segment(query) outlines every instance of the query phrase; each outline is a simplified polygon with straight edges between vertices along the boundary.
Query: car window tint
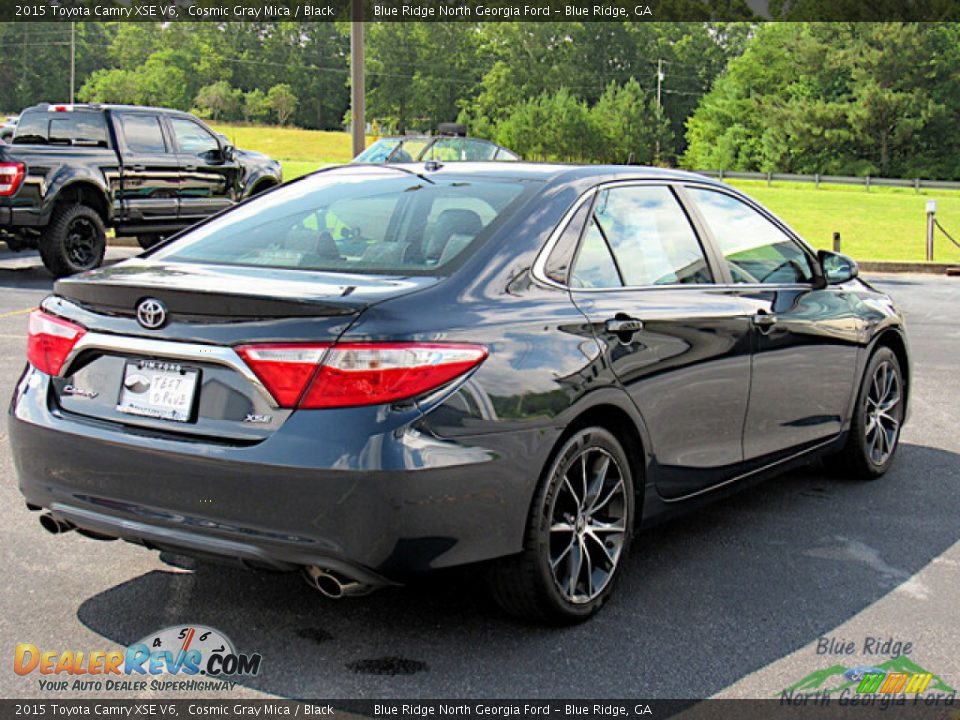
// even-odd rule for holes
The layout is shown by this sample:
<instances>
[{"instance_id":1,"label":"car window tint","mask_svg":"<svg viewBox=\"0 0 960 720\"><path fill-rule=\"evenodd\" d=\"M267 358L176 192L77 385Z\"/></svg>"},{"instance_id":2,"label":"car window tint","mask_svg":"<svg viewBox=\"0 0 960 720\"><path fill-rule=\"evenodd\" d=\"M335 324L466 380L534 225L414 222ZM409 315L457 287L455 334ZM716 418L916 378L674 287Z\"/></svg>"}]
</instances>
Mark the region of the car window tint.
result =
<instances>
[{"instance_id":1,"label":"car window tint","mask_svg":"<svg viewBox=\"0 0 960 720\"><path fill-rule=\"evenodd\" d=\"M493 160L498 148L495 144L483 141L459 138L441 138L433 144L423 160L452 161L482 161Z\"/></svg>"},{"instance_id":2,"label":"car window tint","mask_svg":"<svg viewBox=\"0 0 960 720\"><path fill-rule=\"evenodd\" d=\"M606 239L594 215L590 221L584 233L570 279L570 287L583 288L613 288L622 286L622 280Z\"/></svg>"},{"instance_id":3,"label":"car window tint","mask_svg":"<svg viewBox=\"0 0 960 720\"><path fill-rule=\"evenodd\" d=\"M366 165L318 173L253 199L187 233L153 256L169 260L381 274L444 274L443 268L488 237L488 228L511 214L534 184L505 179L439 178L430 182L402 173L375 174Z\"/></svg>"},{"instance_id":4,"label":"car window tint","mask_svg":"<svg viewBox=\"0 0 960 720\"><path fill-rule=\"evenodd\" d=\"M670 189L664 186L628 186L599 191L594 207L594 222L607 240L626 286L710 283L712 279L702 248L686 215Z\"/></svg>"},{"instance_id":5,"label":"car window tint","mask_svg":"<svg viewBox=\"0 0 960 720\"><path fill-rule=\"evenodd\" d=\"M84 146L107 147L107 132L103 115L99 113L68 112L55 114L50 120L48 137L50 144L58 144Z\"/></svg>"},{"instance_id":6,"label":"car window tint","mask_svg":"<svg viewBox=\"0 0 960 720\"><path fill-rule=\"evenodd\" d=\"M158 116L141 114L120 116L122 132L127 149L134 153L164 153L167 151Z\"/></svg>"},{"instance_id":7,"label":"car window tint","mask_svg":"<svg viewBox=\"0 0 960 720\"><path fill-rule=\"evenodd\" d=\"M197 124L191 121L178 118L171 118L170 121L178 147L182 153L194 155L208 161L213 161L219 159L219 143L213 135Z\"/></svg>"},{"instance_id":8,"label":"car window tint","mask_svg":"<svg viewBox=\"0 0 960 720\"><path fill-rule=\"evenodd\" d=\"M20 118L14 135L13 144L46 144L48 135L48 120L47 113L38 113L26 113Z\"/></svg>"},{"instance_id":9,"label":"car window tint","mask_svg":"<svg viewBox=\"0 0 960 720\"><path fill-rule=\"evenodd\" d=\"M576 248L591 208L591 202L587 200L581 204L562 232L550 253L544 265L544 272L547 277L558 283L567 284L570 266L576 252Z\"/></svg>"},{"instance_id":10,"label":"car window tint","mask_svg":"<svg viewBox=\"0 0 960 720\"><path fill-rule=\"evenodd\" d=\"M726 193L699 188L688 188L713 235L735 282L742 283L786 284L812 282L813 275L808 255L795 241L768 219L744 202Z\"/></svg>"}]
</instances>

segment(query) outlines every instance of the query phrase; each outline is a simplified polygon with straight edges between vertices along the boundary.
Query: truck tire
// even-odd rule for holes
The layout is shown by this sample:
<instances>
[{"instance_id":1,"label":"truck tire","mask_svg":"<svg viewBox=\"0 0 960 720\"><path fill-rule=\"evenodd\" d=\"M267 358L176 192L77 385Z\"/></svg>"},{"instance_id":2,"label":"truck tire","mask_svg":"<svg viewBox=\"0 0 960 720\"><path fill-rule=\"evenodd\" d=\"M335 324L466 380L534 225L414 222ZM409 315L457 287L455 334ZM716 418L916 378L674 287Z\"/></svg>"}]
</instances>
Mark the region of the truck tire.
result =
<instances>
[{"instance_id":1,"label":"truck tire","mask_svg":"<svg viewBox=\"0 0 960 720\"><path fill-rule=\"evenodd\" d=\"M44 232L39 243L40 254L44 264L50 273L58 278L99 267L103 260L106 248L106 233L103 221L95 210L85 205L77 204L61 206L55 210L50 224Z\"/></svg>"}]
</instances>

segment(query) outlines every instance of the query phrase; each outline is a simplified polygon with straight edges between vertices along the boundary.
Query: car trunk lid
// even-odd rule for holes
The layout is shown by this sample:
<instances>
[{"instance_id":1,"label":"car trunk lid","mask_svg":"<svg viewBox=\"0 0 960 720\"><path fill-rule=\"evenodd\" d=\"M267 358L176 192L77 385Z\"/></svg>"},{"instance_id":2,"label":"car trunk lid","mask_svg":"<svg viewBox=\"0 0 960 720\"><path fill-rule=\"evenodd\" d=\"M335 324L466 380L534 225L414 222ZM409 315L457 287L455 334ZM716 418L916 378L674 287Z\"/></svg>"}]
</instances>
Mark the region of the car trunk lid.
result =
<instances>
[{"instance_id":1,"label":"car trunk lid","mask_svg":"<svg viewBox=\"0 0 960 720\"><path fill-rule=\"evenodd\" d=\"M44 301L43 309L87 329L52 384L53 400L63 412L164 435L189 436L230 443L252 443L266 438L283 424L293 410L281 407L236 350L240 346L282 342L321 345L334 343L367 307L435 283L437 278L407 278L274 269L155 263L139 259L57 282L54 295ZM136 309L146 301L156 301L166 313L157 329L146 328Z\"/></svg>"}]
</instances>

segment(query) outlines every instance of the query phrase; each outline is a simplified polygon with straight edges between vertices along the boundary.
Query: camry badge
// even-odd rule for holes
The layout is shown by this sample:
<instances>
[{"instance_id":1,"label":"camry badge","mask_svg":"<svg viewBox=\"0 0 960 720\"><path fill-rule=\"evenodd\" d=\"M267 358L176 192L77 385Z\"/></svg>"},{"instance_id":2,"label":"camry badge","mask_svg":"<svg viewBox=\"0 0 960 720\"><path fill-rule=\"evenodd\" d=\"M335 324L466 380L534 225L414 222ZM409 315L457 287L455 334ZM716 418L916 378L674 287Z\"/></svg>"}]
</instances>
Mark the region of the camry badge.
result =
<instances>
[{"instance_id":1,"label":"camry badge","mask_svg":"<svg viewBox=\"0 0 960 720\"><path fill-rule=\"evenodd\" d=\"M166 321L167 316L167 312L166 308L162 302L154 298L144 298L138 305L136 311L138 322L144 327L148 329L157 329L163 326Z\"/></svg>"},{"instance_id":2,"label":"camry badge","mask_svg":"<svg viewBox=\"0 0 960 720\"><path fill-rule=\"evenodd\" d=\"M72 384L68 384L63 388L62 393L64 395L74 396L91 399L96 398L99 394L99 392L79 387Z\"/></svg>"}]
</instances>

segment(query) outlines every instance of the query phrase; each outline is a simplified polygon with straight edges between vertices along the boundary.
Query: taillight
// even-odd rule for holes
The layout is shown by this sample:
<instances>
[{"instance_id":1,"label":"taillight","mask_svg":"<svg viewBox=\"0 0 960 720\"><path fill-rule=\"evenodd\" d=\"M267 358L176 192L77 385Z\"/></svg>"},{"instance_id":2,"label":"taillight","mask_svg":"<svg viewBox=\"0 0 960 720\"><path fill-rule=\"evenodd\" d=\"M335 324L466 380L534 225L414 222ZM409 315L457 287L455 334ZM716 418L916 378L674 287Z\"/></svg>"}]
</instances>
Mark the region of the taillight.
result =
<instances>
[{"instance_id":1,"label":"taillight","mask_svg":"<svg viewBox=\"0 0 960 720\"><path fill-rule=\"evenodd\" d=\"M30 363L39 370L50 375L58 375L65 361L77 342L87 332L83 327L46 313L41 310L35 310L29 315L27 356Z\"/></svg>"},{"instance_id":2,"label":"taillight","mask_svg":"<svg viewBox=\"0 0 960 720\"><path fill-rule=\"evenodd\" d=\"M295 407L310 379L313 375L322 356L329 346L325 345L268 344L270 345L242 346L237 348L238 353L257 376L281 407Z\"/></svg>"},{"instance_id":3,"label":"taillight","mask_svg":"<svg viewBox=\"0 0 960 720\"><path fill-rule=\"evenodd\" d=\"M236 349L282 407L323 408L384 404L419 396L444 385L479 365L487 356L487 349L479 345L423 343L347 343L328 346L282 345L244 346Z\"/></svg>"},{"instance_id":4,"label":"taillight","mask_svg":"<svg viewBox=\"0 0 960 720\"><path fill-rule=\"evenodd\" d=\"M25 172L25 167L23 163L0 163L0 196L12 196L17 192L23 180Z\"/></svg>"}]
</instances>

